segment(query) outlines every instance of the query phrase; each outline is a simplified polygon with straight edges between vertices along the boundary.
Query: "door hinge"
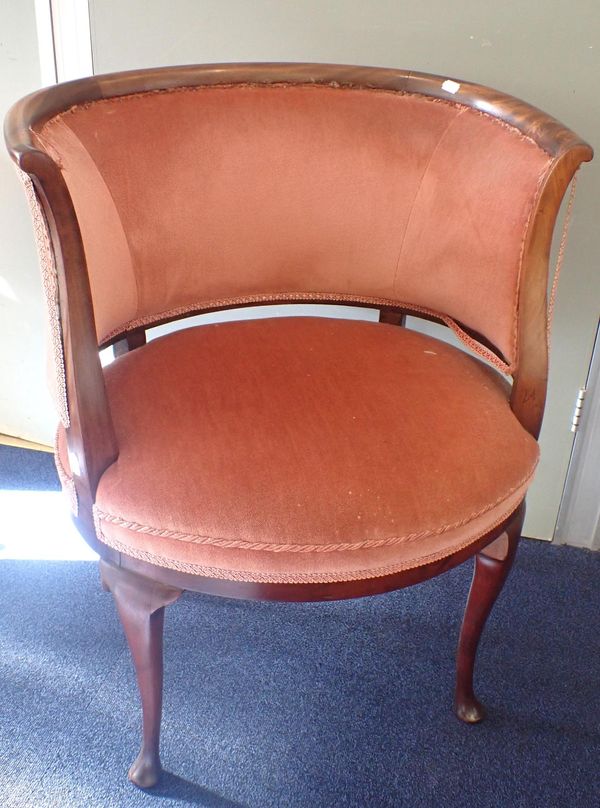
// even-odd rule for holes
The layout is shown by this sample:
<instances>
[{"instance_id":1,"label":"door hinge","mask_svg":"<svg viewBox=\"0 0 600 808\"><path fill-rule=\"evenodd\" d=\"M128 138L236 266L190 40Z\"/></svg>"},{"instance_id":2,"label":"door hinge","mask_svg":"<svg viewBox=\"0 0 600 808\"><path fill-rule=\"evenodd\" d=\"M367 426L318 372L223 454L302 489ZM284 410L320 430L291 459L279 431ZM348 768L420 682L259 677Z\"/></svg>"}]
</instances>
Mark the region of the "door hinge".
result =
<instances>
[{"instance_id":1,"label":"door hinge","mask_svg":"<svg viewBox=\"0 0 600 808\"><path fill-rule=\"evenodd\" d=\"M575 404L571 425L571 432L576 433L579 427L579 426L585 398L586 392L586 388L580 388L578 392L577 398Z\"/></svg>"}]
</instances>

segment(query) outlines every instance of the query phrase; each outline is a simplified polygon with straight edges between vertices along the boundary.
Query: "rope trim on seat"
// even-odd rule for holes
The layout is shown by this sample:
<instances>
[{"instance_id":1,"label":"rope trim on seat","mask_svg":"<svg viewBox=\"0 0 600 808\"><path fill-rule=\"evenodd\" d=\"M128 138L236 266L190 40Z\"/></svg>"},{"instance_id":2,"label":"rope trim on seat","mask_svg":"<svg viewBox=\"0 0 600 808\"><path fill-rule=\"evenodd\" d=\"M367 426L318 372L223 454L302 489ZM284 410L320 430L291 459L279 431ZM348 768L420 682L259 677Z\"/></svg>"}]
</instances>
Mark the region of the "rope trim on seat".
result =
<instances>
[{"instance_id":1,"label":"rope trim on seat","mask_svg":"<svg viewBox=\"0 0 600 808\"><path fill-rule=\"evenodd\" d=\"M434 530L426 530L384 539L370 539L360 541L323 544L281 544L270 542L251 542L244 540L200 535L147 526L104 511L94 505L94 518L99 539L109 544L103 533L101 523L111 524L137 533L200 545L209 545L227 549L241 549L251 551L282 553L321 553L353 551L392 546L440 535L463 526L492 510L510 497L518 490L527 484L534 474L537 464L537 460L528 474L506 493L481 509L454 523L444 525Z\"/></svg>"},{"instance_id":2,"label":"rope trim on seat","mask_svg":"<svg viewBox=\"0 0 600 808\"><path fill-rule=\"evenodd\" d=\"M216 567L210 567L158 556L150 552L133 548L112 537L108 539L98 532L98 539L117 551L136 559L181 572L215 579L257 583L284 583L288 584L329 583L376 578L423 566L452 555L468 546L492 531L505 521L518 507L518 503L504 513L484 530L456 545L451 546L422 557L403 562L370 569L364 569L341 573L329 572L283 574L224 569ZM100 525L96 522L97 530Z\"/></svg>"}]
</instances>

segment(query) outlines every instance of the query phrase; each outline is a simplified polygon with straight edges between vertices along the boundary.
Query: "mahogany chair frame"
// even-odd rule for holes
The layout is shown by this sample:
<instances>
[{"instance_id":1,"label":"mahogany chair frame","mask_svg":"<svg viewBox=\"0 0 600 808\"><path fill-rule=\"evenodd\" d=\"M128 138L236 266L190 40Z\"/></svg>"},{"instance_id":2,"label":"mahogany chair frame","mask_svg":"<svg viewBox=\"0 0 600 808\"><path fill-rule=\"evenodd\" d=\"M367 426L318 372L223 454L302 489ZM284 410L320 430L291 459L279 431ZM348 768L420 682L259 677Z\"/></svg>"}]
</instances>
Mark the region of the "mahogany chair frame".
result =
<instances>
[{"instance_id":1,"label":"mahogany chair frame","mask_svg":"<svg viewBox=\"0 0 600 808\"><path fill-rule=\"evenodd\" d=\"M98 354L98 348L113 344L117 356L145 344L144 329L117 334L108 344L98 345L85 255L77 218L67 186L55 161L35 144L31 131L57 114L77 104L136 93L191 86L245 83L268 84L318 84L356 88L374 88L446 99L481 110L520 130L553 158L542 182L526 232L518 301L518 358L509 405L528 433L538 438L544 409L547 381L547 284L552 237L561 201L581 162L592 160L592 148L558 121L522 101L481 85L463 81L446 91L445 77L392 69L310 64L252 64L171 67L91 77L38 91L15 104L5 120L5 139L13 160L31 179L47 221L57 270L67 396L71 415L67 438L79 507L75 522L87 542L99 553L102 584L113 593L135 664L142 703L143 723L142 749L128 775L142 789L156 784L160 773L159 744L162 692L162 644L164 609L186 590L236 598L293 601L315 601L357 597L390 591L429 579L475 556L475 570L458 645L455 708L458 717L472 724L485 715L473 692L473 670L477 646L487 618L513 563L524 515L524 502L499 526L469 546L441 560L395 574L358 581L292 584L238 582L213 579L164 568L124 555L98 541L91 511L100 477L119 455ZM381 309L380 321L401 325L411 309L391 306ZM502 355L479 334L476 338ZM364 301L347 301L351 305L365 305ZM187 312L188 317L208 309Z\"/></svg>"}]
</instances>

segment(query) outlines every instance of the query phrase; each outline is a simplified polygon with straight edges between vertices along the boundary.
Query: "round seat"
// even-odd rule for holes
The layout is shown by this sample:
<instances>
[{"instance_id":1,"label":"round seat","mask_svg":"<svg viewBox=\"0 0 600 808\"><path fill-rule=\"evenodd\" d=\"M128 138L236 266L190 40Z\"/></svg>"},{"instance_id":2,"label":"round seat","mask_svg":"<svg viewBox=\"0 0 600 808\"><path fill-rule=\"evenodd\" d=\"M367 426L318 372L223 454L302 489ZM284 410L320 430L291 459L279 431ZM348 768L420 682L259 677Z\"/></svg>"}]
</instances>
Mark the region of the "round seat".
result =
<instances>
[{"instance_id":1,"label":"round seat","mask_svg":"<svg viewBox=\"0 0 600 808\"><path fill-rule=\"evenodd\" d=\"M346 581L383 576L440 559L477 540L511 514L524 496L538 460L538 445L513 416L508 403L509 386L498 373L461 350L411 330L381 323L304 317L265 319L199 326L167 335L123 356L104 370L120 454L100 479L95 508L97 536L102 542L128 555L176 570L228 580L289 583Z\"/></svg>"}]
</instances>

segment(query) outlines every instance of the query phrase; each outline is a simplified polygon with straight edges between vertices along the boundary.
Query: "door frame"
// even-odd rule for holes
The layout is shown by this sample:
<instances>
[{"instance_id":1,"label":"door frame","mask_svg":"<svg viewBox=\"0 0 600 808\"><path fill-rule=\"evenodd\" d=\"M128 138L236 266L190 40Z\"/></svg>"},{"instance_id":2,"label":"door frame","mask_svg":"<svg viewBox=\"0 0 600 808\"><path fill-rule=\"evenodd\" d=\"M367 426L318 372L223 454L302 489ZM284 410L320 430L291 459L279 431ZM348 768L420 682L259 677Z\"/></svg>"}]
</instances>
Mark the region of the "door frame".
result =
<instances>
[{"instance_id":1,"label":"door frame","mask_svg":"<svg viewBox=\"0 0 600 808\"><path fill-rule=\"evenodd\" d=\"M45 86L61 82L93 75L93 55L91 39L90 10L88 0L35 0L35 9L42 82Z\"/></svg>"},{"instance_id":2,"label":"door frame","mask_svg":"<svg viewBox=\"0 0 600 808\"><path fill-rule=\"evenodd\" d=\"M600 551L600 474L598 466L600 455L600 320L599 322L585 389L585 396L579 424L576 433L559 512L553 541L557 544L566 544Z\"/></svg>"}]
</instances>

